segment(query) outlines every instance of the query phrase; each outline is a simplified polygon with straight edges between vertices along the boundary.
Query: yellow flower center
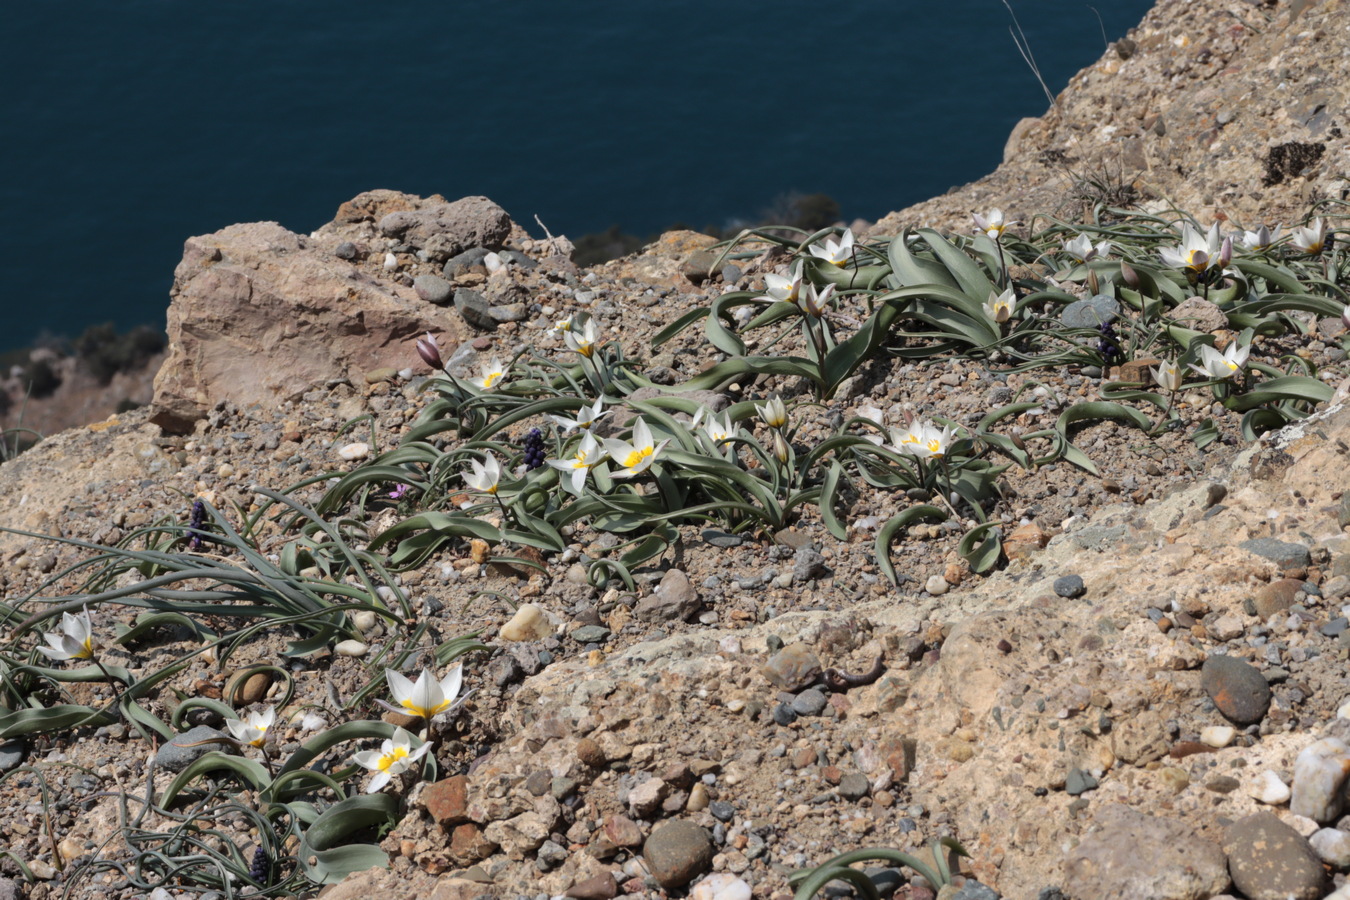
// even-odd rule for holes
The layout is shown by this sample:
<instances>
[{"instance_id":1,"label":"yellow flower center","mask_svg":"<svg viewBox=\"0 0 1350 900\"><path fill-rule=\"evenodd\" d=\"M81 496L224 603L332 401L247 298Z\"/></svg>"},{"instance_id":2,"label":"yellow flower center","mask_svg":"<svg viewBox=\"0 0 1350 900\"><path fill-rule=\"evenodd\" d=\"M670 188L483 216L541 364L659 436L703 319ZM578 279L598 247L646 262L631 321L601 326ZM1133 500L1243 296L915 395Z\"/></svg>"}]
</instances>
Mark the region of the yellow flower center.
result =
<instances>
[{"instance_id":1,"label":"yellow flower center","mask_svg":"<svg viewBox=\"0 0 1350 900\"><path fill-rule=\"evenodd\" d=\"M502 377L503 373L499 372L492 372L484 375L483 380L483 385L484 389L490 388Z\"/></svg>"},{"instance_id":2,"label":"yellow flower center","mask_svg":"<svg viewBox=\"0 0 1350 900\"><path fill-rule=\"evenodd\" d=\"M82 652L78 653L75 658L86 659L90 659L94 656L93 649L93 643L92 636L87 638L83 642L83 648Z\"/></svg>"},{"instance_id":3,"label":"yellow flower center","mask_svg":"<svg viewBox=\"0 0 1350 900\"><path fill-rule=\"evenodd\" d=\"M1225 358L1223 360L1224 364L1229 368L1230 373L1237 372L1238 366L1234 362Z\"/></svg>"},{"instance_id":4,"label":"yellow flower center","mask_svg":"<svg viewBox=\"0 0 1350 900\"><path fill-rule=\"evenodd\" d=\"M929 453L935 456L942 455L942 450L941 441L934 439L927 441L926 447Z\"/></svg>"},{"instance_id":5,"label":"yellow flower center","mask_svg":"<svg viewBox=\"0 0 1350 900\"><path fill-rule=\"evenodd\" d=\"M396 762L408 756L409 754L407 749L402 747L395 747L388 753L381 756L378 762L378 767L381 772L386 771L392 767Z\"/></svg>"},{"instance_id":6,"label":"yellow flower center","mask_svg":"<svg viewBox=\"0 0 1350 900\"><path fill-rule=\"evenodd\" d=\"M654 453L654 447L645 447L643 448L637 448L627 456L624 462L625 467L630 468L635 468Z\"/></svg>"}]
</instances>

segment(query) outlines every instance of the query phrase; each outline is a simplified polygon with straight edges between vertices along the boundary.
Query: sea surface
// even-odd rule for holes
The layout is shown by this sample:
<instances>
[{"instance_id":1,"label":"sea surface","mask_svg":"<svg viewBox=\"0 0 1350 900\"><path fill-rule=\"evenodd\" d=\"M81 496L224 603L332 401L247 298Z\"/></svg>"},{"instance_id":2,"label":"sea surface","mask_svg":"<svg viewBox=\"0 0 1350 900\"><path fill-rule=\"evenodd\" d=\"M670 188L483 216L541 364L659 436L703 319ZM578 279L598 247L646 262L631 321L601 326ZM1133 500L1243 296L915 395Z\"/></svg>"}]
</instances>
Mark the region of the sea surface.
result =
<instances>
[{"instance_id":1,"label":"sea surface","mask_svg":"<svg viewBox=\"0 0 1350 900\"><path fill-rule=\"evenodd\" d=\"M555 233L574 237L616 226L646 236L674 224L723 226L751 218L791 193L826 193L839 202L844 218L875 218L979 177L997 166L1007 134L1020 117L1043 114L1049 101L1009 34L1012 19L1002 0L783 2L406 2L380 5L350 0L236 0L208 4L174 0L38 0L8 6L0 40L10 84L0 99L0 202L7 218L0 258L6 277L0 316L0 351L103 322L163 326L172 274L185 238L244 221L271 220L305 233L328 221L341 202L369 188L490 197L537 235L536 215ZM1114 0L1092 7L1078 0L1011 0L1043 78L1053 92L1143 17L1149 0Z\"/></svg>"}]
</instances>

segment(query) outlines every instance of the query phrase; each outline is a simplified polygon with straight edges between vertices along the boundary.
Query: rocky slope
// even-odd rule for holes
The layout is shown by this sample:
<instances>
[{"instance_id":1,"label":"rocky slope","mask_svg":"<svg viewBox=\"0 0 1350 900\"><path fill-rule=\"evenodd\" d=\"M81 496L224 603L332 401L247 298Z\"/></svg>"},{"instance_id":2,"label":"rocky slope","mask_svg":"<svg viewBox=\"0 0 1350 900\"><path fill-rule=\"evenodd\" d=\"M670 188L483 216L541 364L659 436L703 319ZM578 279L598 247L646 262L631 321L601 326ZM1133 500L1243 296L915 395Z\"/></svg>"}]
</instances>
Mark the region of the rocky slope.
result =
<instances>
[{"instance_id":1,"label":"rocky slope","mask_svg":"<svg viewBox=\"0 0 1350 900\"><path fill-rule=\"evenodd\" d=\"M1057 464L1016 481L1008 525L1021 535L1016 557L990 579L972 577L942 530L908 535L894 557L909 581L896 591L879 575L868 524L895 508L865 497L849 511L850 541L836 541L809 517L782 533L748 541L693 529L631 592L590 588L576 561L606 551L598 536L583 533L541 573L492 567L455 547L401 581L442 636L481 629L494 655L470 660L465 681L477 692L442 749L451 778L411 789L409 815L383 842L393 865L329 889L330 900L364 897L681 896L710 871L726 877L693 889L699 897L788 896L786 873L858 846L888 846L919 853L934 837L957 837L970 852L967 883L942 898L1323 898L1350 868L1340 755L1323 768L1296 759L1319 738L1350 739L1349 551L1344 471L1350 411L1344 403L1245 449L1232 436L1199 452L1180 434L1149 442L1097 425L1085 437L1105 479ZM333 222L308 237L258 222L191 239L175 277L170 356L158 377L155 406L60 434L0 470L2 526L110 543L162 517L185 522L191 495L250 509L258 485L275 489L355 464L338 452L373 431L377 448L391 446L426 401L411 339L430 329L462 372L527 345L560 352L552 320L585 308L633 355L674 382L703 368L708 352L691 336L652 354L646 343L659 326L731 285L752 286L782 260L770 255L710 273L706 238L671 233L640 255L585 272L567 261L567 241L532 238L483 197L454 202L374 190L343 205ZM1074 171L1120 168L1139 197L1168 198L1203 220L1284 221L1340 190L1347 34L1340 3L1269 4L1160 2L1133 36L1075 79L1056 109L1014 134L1006 164L986 179L883 220L874 233L924 221L965 229L968 212L998 205L1025 219L1038 210L1075 210ZM91 896L97 887L56 873L51 842L67 861L118 850L117 785L135 792L145 776L145 744L106 727L82 736L0 744L0 762L85 766L94 784L60 775L50 842L37 785L19 778L0 783L0 836L41 875L30 897ZM888 359L805 425L810 435L866 408L974 413L1007 384L969 363L929 370ZM8 533L0 537L0 574L8 603L41 589L83 552ZM328 705L370 677L360 655L294 665L298 704ZM281 637L248 643L223 671L199 659L170 682L178 690L219 694L233 672L277 658ZM1043 377L1048 396L1091 397L1095 382L1073 372ZM1323 143L1315 161L1275 177L1268 162L1312 155L1273 147ZM826 671L863 674L881 659L881 674L850 688ZM302 719L278 729L283 749L315 727ZM536 641L511 641L535 609ZM102 628L131 614L106 606L95 615ZM934 892L910 882L899 895L921 900Z\"/></svg>"}]
</instances>

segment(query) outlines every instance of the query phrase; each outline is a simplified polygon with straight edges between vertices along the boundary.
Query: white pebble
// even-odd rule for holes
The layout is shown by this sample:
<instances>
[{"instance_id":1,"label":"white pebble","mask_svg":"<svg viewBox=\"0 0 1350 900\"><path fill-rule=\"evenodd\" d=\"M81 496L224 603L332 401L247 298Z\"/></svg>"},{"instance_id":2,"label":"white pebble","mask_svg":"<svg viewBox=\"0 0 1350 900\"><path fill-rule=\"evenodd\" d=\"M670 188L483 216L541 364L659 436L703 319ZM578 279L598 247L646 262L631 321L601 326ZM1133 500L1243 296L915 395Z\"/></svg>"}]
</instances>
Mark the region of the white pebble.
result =
<instances>
[{"instance_id":1,"label":"white pebble","mask_svg":"<svg viewBox=\"0 0 1350 900\"><path fill-rule=\"evenodd\" d=\"M365 635L369 635L378 624L378 619L376 615L373 611L365 610L358 610L351 614L352 623L356 630Z\"/></svg>"},{"instance_id":2,"label":"white pebble","mask_svg":"<svg viewBox=\"0 0 1350 900\"><path fill-rule=\"evenodd\" d=\"M1295 814L1306 817L1322 824L1335 820L1340 814L1343 803L1342 790L1350 771L1350 747L1337 738L1324 738L1309 745L1298 756L1295 762L1290 810Z\"/></svg>"},{"instance_id":3,"label":"white pebble","mask_svg":"<svg viewBox=\"0 0 1350 900\"><path fill-rule=\"evenodd\" d=\"M1346 700L1337 710L1337 718L1350 719L1350 700Z\"/></svg>"},{"instance_id":4,"label":"white pebble","mask_svg":"<svg viewBox=\"0 0 1350 900\"><path fill-rule=\"evenodd\" d=\"M397 257L392 252L388 252L385 257L383 265L386 270L392 270L396 268L398 264Z\"/></svg>"},{"instance_id":5,"label":"white pebble","mask_svg":"<svg viewBox=\"0 0 1350 900\"><path fill-rule=\"evenodd\" d=\"M716 873L709 876L695 886L690 895L691 900L750 900L752 893L750 886L738 877L725 873Z\"/></svg>"},{"instance_id":6,"label":"white pebble","mask_svg":"<svg viewBox=\"0 0 1350 900\"><path fill-rule=\"evenodd\" d=\"M338 450L338 455L345 460L352 461L366 458L369 454L370 448L368 444L364 442L355 442L344 446Z\"/></svg>"},{"instance_id":7,"label":"white pebble","mask_svg":"<svg viewBox=\"0 0 1350 900\"><path fill-rule=\"evenodd\" d=\"M513 642L542 640L552 634L553 627L543 609L533 604L526 603L520 606L511 620L502 626L500 633L502 640Z\"/></svg>"},{"instance_id":8,"label":"white pebble","mask_svg":"<svg viewBox=\"0 0 1350 900\"><path fill-rule=\"evenodd\" d=\"M222 478L231 478L235 473L234 467L228 463L223 463L217 470L217 475Z\"/></svg>"},{"instance_id":9,"label":"white pebble","mask_svg":"<svg viewBox=\"0 0 1350 900\"><path fill-rule=\"evenodd\" d=\"M1221 748L1228 746L1233 740L1237 732L1232 726L1209 726L1202 729L1200 733L1200 741L1210 747Z\"/></svg>"},{"instance_id":10,"label":"white pebble","mask_svg":"<svg viewBox=\"0 0 1350 900\"><path fill-rule=\"evenodd\" d=\"M505 264L501 257L496 252L490 252L483 258L483 264L489 273L494 273L503 268Z\"/></svg>"},{"instance_id":11,"label":"white pebble","mask_svg":"<svg viewBox=\"0 0 1350 900\"><path fill-rule=\"evenodd\" d=\"M1309 838L1309 842L1313 849L1321 859L1339 869L1350 867L1350 834L1335 828L1322 828L1316 832Z\"/></svg>"},{"instance_id":12,"label":"white pebble","mask_svg":"<svg viewBox=\"0 0 1350 900\"><path fill-rule=\"evenodd\" d=\"M1248 783L1247 791L1249 795L1258 801L1270 805L1280 805L1288 801L1291 795L1290 789L1275 772L1267 770L1262 772Z\"/></svg>"},{"instance_id":13,"label":"white pebble","mask_svg":"<svg viewBox=\"0 0 1350 900\"><path fill-rule=\"evenodd\" d=\"M353 639L349 639L339 642L334 649L336 654L340 656L351 657L360 657L365 655L368 650L368 646L364 642Z\"/></svg>"},{"instance_id":14,"label":"white pebble","mask_svg":"<svg viewBox=\"0 0 1350 900\"><path fill-rule=\"evenodd\" d=\"M306 731L318 731L326 728L327 722L324 717L316 713L308 713L303 716L300 725Z\"/></svg>"},{"instance_id":15,"label":"white pebble","mask_svg":"<svg viewBox=\"0 0 1350 900\"><path fill-rule=\"evenodd\" d=\"M933 575L927 579L925 586L926 591L930 594L935 596L945 594L949 588L949 584L943 576L939 575Z\"/></svg>"}]
</instances>

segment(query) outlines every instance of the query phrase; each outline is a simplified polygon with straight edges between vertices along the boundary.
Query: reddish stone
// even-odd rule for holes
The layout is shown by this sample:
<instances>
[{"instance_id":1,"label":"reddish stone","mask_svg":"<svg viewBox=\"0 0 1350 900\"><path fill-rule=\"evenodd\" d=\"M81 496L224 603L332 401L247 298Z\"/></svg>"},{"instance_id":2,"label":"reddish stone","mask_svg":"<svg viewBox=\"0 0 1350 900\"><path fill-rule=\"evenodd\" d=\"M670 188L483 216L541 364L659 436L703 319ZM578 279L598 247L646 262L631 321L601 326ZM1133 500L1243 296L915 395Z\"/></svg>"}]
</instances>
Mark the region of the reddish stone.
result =
<instances>
[{"instance_id":1,"label":"reddish stone","mask_svg":"<svg viewBox=\"0 0 1350 900\"><path fill-rule=\"evenodd\" d=\"M603 827L605 835L612 844L617 847L633 847L642 844L643 836L640 828L633 820L621 815L614 815L606 818Z\"/></svg>"},{"instance_id":2,"label":"reddish stone","mask_svg":"<svg viewBox=\"0 0 1350 900\"><path fill-rule=\"evenodd\" d=\"M476 824L466 823L453 828L449 851L452 860L458 865L468 866L488 857L496 850L497 845L486 838L481 829Z\"/></svg>"},{"instance_id":3,"label":"reddish stone","mask_svg":"<svg viewBox=\"0 0 1350 900\"><path fill-rule=\"evenodd\" d=\"M463 775L456 775L428 785L421 794L421 802L439 825L447 829L469 821L467 809L467 777Z\"/></svg>"}]
</instances>

